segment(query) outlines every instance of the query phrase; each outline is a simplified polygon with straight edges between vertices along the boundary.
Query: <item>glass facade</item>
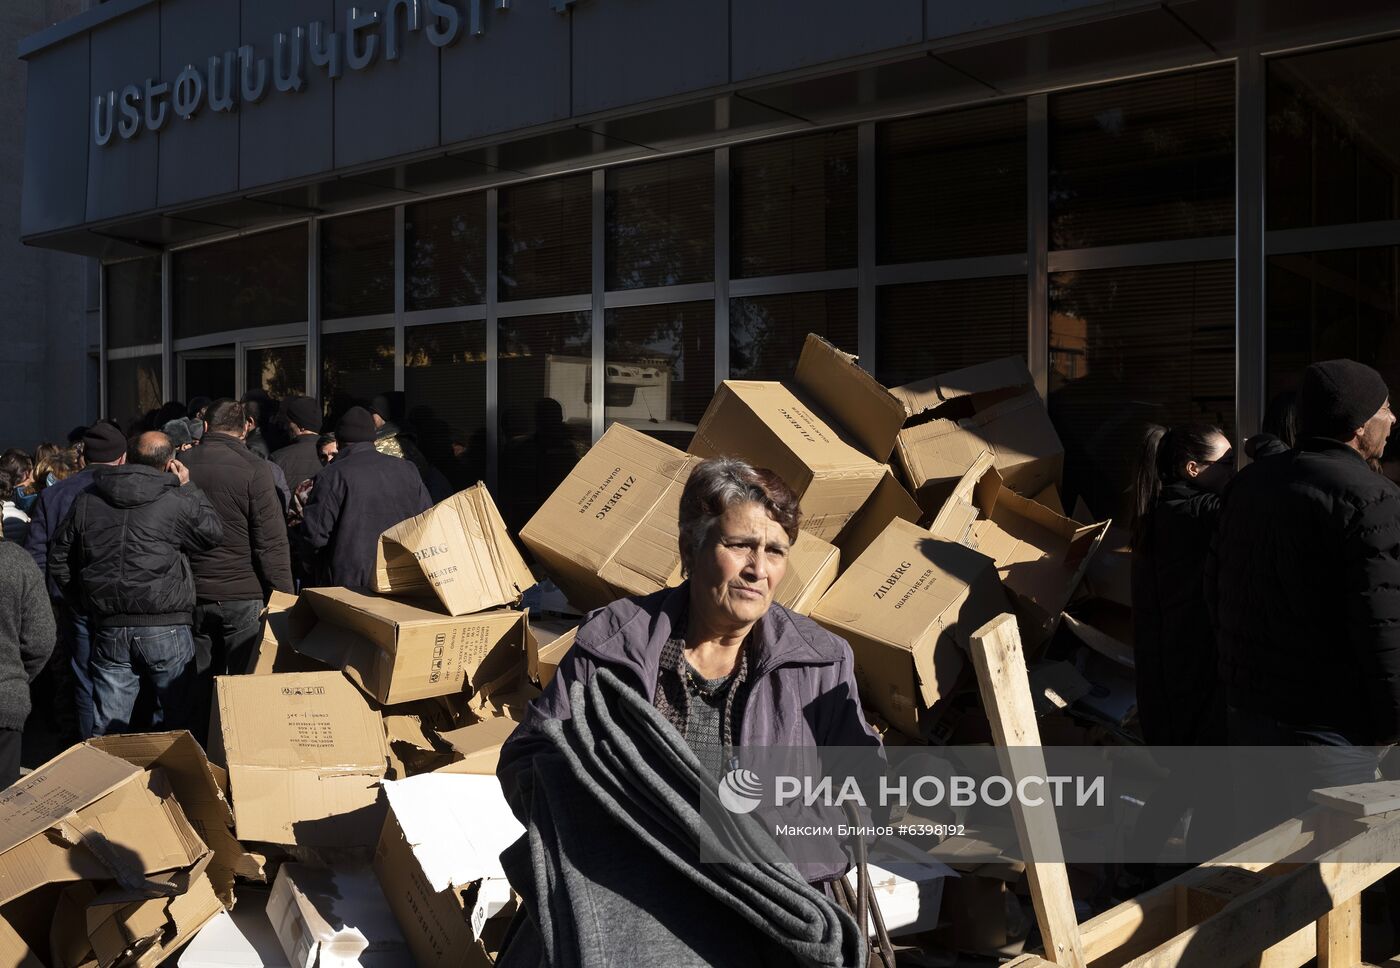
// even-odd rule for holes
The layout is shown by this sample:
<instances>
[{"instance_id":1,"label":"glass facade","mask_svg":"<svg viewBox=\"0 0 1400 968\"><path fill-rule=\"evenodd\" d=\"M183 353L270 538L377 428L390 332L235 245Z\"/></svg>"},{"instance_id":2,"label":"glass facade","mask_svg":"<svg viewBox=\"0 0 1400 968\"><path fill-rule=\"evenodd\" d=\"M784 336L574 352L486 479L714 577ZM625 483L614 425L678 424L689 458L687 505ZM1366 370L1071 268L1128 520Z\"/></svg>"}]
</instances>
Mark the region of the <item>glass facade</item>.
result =
<instances>
[{"instance_id":1,"label":"glass facade","mask_svg":"<svg viewBox=\"0 0 1400 968\"><path fill-rule=\"evenodd\" d=\"M806 333L815 331L863 360L889 386L1006 355L1025 356L1066 445L1065 500L1115 518L1140 431L1148 422L1214 421L1229 433L1255 429L1266 397L1291 388L1307 361L1346 354L1366 361L1400 381L1400 183L1400 155L1385 132L1400 98L1399 39L1265 58L1245 105L1233 62L752 141L598 170L531 179L402 205L314 220L176 251L162 258L113 263L104 270L107 412L124 420L161 396L162 351L180 361L207 348L229 347L243 389L317 394L332 420L349 405L393 393L427 457L455 485L491 481L510 522L518 527L608 424L620 421L683 448L719 380L790 377ZM1259 293L1236 293L1237 143L1247 111L1260 121L1264 216ZM162 298L169 299L174 345L161 346ZM1249 299L1261 305L1254 323L1236 315Z\"/></svg>"}]
</instances>

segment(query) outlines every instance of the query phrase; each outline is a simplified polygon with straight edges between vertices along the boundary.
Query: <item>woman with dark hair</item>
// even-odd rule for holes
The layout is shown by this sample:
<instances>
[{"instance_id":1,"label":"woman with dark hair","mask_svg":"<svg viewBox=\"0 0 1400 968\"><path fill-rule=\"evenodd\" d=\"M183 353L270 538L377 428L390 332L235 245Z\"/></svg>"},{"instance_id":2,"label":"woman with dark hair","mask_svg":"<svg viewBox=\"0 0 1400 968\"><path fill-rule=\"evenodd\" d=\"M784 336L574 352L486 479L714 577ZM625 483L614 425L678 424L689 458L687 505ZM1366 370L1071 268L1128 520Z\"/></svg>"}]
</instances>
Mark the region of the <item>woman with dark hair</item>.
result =
<instances>
[{"instance_id":1,"label":"woman with dark hair","mask_svg":"<svg viewBox=\"0 0 1400 968\"><path fill-rule=\"evenodd\" d=\"M1246 440L1244 448L1247 455L1252 461L1293 449L1297 438L1297 393L1292 390L1285 390L1275 395L1268 403L1263 418L1260 432Z\"/></svg>"},{"instance_id":2,"label":"woman with dark hair","mask_svg":"<svg viewBox=\"0 0 1400 968\"><path fill-rule=\"evenodd\" d=\"M28 514L38 497L38 490L35 485L34 476L34 460L27 452L12 448L0 455L0 473L7 474L14 483L10 499L18 510L26 515L26 524Z\"/></svg>"},{"instance_id":3,"label":"woman with dark hair","mask_svg":"<svg viewBox=\"0 0 1400 968\"><path fill-rule=\"evenodd\" d=\"M1204 567L1221 506L1221 493L1235 471L1231 444L1218 427L1205 424L1187 424L1169 428L1154 426L1147 432L1135 476L1131 574L1138 719L1146 742L1154 748L1226 744L1223 689L1218 684L1216 644L1204 597ZM1185 810L1196 805L1175 797L1170 777L1150 799L1137 824L1136 843L1143 851L1159 851ZM1151 878L1146 868L1138 868L1141 877ZM1173 769L1169 755L1162 765Z\"/></svg>"}]
</instances>

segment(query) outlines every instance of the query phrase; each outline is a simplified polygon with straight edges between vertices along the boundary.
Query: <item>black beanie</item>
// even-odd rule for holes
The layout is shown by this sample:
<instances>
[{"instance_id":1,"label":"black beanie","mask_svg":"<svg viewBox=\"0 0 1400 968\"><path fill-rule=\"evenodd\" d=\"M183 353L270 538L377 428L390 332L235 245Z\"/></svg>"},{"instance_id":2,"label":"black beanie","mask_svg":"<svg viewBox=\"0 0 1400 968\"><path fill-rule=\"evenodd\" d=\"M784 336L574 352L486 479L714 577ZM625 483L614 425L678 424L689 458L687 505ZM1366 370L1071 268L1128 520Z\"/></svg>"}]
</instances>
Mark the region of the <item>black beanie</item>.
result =
<instances>
[{"instance_id":1,"label":"black beanie","mask_svg":"<svg viewBox=\"0 0 1400 968\"><path fill-rule=\"evenodd\" d=\"M336 429L336 440L342 444L349 444L373 441L376 435L376 428L371 413L362 407L356 406L351 408L341 417Z\"/></svg>"},{"instance_id":2,"label":"black beanie","mask_svg":"<svg viewBox=\"0 0 1400 968\"><path fill-rule=\"evenodd\" d=\"M1355 432L1377 413L1389 397L1389 389L1377 370L1348 358L1313 363L1305 370L1297 400L1297 417L1300 433L1307 436L1320 436L1345 441L1350 440Z\"/></svg>"},{"instance_id":3,"label":"black beanie","mask_svg":"<svg viewBox=\"0 0 1400 968\"><path fill-rule=\"evenodd\" d=\"M127 449L127 441L125 435L116 427L105 421L100 421L87 429L83 437L83 454L85 461L89 464L109 463L117 460L123 456Z\"/></svg>"},{"instance_id":4,"label":"black beanie","mask_svg":"<svg viewBox=\"0 0 1400 968\"><path fill-rule=\"evenodd\" d=\"M321 409L314 399L304 396L298 396L292 398L284 404L284 411L287 417L304 431L319 433L322 427L323 419Z\"/></svg>"}]
</instances>

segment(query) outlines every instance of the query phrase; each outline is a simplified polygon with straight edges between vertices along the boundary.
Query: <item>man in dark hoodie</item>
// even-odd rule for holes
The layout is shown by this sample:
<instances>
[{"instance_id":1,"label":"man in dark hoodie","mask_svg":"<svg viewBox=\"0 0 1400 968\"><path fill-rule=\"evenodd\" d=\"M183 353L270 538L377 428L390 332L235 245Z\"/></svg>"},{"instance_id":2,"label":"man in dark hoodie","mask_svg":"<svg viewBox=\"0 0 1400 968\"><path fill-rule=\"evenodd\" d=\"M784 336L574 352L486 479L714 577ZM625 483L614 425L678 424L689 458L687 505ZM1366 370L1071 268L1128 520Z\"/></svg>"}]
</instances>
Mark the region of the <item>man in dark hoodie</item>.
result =
<instances>
[{"instance_id":1,"label":"man in dark hoodie","mask_svg":"<svg viewBox=\"0 0 1400 968\"><path fill-rule=\"evenodd\" d=\"M338 456L318 475L297 536L303 548L319 554L316 568L318 584L343 586L360 591L373 591L376 552L379 536L390 527L427 510L433 503L416 468L410 462L381 454L375 447L375 424L370 413L358 405L346 412L337 426Z\"/></svg>"},{"instance_id":2,"label":"man in dark hoodie","mask_svg":"<svg viewBox=\"0 0 1400 968\"><path fill-rule=\"evenodd\" d=\"M128 447L126 465L96 470L91 488L78 495L51 544L48 570L68 601L88 616L94 629L91 663L97 735L132 731L131 715L143 682L154 695L150 729L182 729L190 726L190 704L194 697L194 644L190 628L196 593L188 555L210 550L223 539L223 526L211 503L190 479L165 433L154 431L140 434Z\"/></svg>"}]
</instances>

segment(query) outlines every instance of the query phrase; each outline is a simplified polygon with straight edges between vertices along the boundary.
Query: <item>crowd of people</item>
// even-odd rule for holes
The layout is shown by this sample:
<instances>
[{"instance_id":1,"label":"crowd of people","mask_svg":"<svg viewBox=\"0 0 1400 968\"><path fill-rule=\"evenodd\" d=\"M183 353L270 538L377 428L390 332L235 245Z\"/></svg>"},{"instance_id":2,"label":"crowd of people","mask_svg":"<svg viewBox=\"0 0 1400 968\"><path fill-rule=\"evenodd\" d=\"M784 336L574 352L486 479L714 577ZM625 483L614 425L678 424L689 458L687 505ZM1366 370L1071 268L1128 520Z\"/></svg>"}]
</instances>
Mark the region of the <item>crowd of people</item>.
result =
<instances>
[{"instance_id":1,"label":"crowd of people","mask_svg":"<svg viewBox=\"0 0 1400 968\"><path fill-rule=\"evenodd\" d=\"M34 701L61 743L117 732L186 728L205 740L214 676L244 673L254 658L261 635L261 612L270 594L319 584L371 591L378 534L430 507L446 483L417 453L412 440L374 407L350 406L328 433L319 403L305 396L282 401L277 422L268 419L268 400L251 393L247 398L170 402L129 433L108 419L74 431L65 447L44 443L31 454L13 449L0 456L0 487L4 532L0 555L0 789L19 776L22 732Z\"/></svg>"}]
</instances>

